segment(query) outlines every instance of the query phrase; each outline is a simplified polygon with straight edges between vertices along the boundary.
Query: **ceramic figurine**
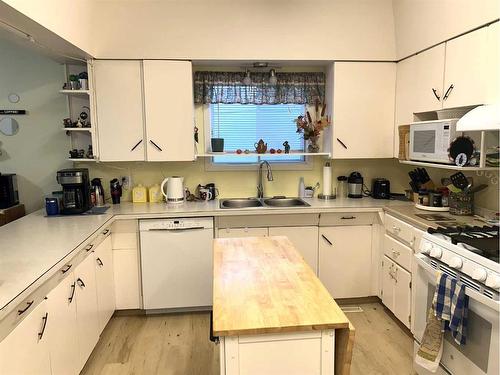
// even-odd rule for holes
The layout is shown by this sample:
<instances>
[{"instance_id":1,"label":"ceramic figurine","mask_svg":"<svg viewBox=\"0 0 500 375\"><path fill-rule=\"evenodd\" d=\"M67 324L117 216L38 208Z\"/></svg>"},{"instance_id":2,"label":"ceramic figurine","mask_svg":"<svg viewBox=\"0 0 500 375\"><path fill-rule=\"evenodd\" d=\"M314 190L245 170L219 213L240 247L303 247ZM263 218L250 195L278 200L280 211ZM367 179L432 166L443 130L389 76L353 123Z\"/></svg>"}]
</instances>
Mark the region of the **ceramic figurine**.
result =
<instances>
[{"instance_id":1,"label":"ceramic figurine","mask_svg":"<svg viewBox=\"0 0 500 375\"><path fill-rule=\"evenodd\" d=\"M288 142L289 141L285 141L283 144L285 152L285 154L289 154L290 150L290 146Z\"/></svg>"},{"instance_id":2,"label":"ceramic figurine","mask_svg":"<svg viewBox=\"0 0 500 375\"><path fill-rule=\"evenodd\" d=\"M241 149L237 149L236 152L237 154L241 154L243 151Z\"/></svg>"},{"instance_id":3,"label":"ceramic figurine","mask_svg":"<svg viewBox=\"0 0 500 375\"><path fill-rule=\"evenodd\" d=\"M249 154L250 152L250 150L249 149L245 149L244 152L245 154Z\"/></svg>"}]
</instances>

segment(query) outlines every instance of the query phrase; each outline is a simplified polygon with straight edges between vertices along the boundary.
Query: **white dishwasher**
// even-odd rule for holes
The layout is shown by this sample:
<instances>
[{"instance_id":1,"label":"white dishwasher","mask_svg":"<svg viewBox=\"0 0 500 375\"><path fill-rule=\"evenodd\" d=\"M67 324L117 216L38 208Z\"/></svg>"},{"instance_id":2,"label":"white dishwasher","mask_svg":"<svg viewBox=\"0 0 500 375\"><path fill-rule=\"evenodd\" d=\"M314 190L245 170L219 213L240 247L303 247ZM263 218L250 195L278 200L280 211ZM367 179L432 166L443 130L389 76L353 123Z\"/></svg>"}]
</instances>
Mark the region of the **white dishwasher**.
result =
<instances>
[{"instance_id":1,"label":"white dishwasher","mask_svg":"<svg viewBox=\"0 0 500 375\"><path fill-rule=\"evenodd\" d=\"M143 301L144 309L148 310L159 309L174 309L208 307L212 305L212 268L213 218L181 218L177 219L150 219L140 220L141 265L142 275Z\"/></svg>"}]
</instances>

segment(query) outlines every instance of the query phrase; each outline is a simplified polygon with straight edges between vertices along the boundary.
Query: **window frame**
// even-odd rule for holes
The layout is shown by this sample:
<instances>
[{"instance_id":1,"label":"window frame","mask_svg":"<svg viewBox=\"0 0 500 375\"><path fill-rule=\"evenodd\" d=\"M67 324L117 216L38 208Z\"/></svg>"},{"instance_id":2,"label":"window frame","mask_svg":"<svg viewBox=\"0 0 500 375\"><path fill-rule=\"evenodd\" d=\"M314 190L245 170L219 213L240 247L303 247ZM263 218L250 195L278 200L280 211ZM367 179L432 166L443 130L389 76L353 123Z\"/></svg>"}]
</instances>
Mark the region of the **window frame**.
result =
<instances>
[{"instance_id":1,"label":"window frame","mask_svg":"<svg viewBox=\"0 0 500 375\"><path fill-rule=\"evenodd\" d=\"M261 160L260 157L256 163L233 163L229 164L221 163L214 163L212 155L205 157L205 171L235 171L256 170ZM308 171L314 169L314 158L310 156L306 155L303 162L280 162L270 161L273 170L279 170ZM204 142L205 150L208 150L211 140L211 113L210 104L202 104L203 118L203 124ZM305 108L309 109L308 104ZM233 157L237 158L240 156L235 156ZM267 152L266 155L270 155Z\"/></svg>"}]
</instances>

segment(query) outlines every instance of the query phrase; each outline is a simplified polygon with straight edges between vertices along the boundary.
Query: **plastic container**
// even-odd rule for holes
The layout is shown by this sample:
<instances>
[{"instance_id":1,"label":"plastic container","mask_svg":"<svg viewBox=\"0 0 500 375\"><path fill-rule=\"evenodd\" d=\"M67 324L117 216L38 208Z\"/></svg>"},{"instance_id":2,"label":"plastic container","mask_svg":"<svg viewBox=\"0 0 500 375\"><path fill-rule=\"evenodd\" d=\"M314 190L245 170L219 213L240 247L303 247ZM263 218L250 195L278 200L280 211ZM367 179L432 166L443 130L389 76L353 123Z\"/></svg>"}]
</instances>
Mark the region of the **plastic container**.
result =
<instances>
[{"instance_id":1,"label":"plastic container","mask_svg":"<svg viewBox=\"0 0 500 375\"><path fill-rule=\"evenodd\" d=\"M153 203L157 203L162 202L163 198L163 196L161 193L159 184L153 184L149 189L149 202Z\"/></svg>"},{"instance_id":2,"label":"plastic container","mask_svg":"<svg viewBox=\"0 0 500 375\"><path fill-rule=\"evenodd\" d=\"M338 176L337 179L337 197L342 198L347 198L348 194L347 185L347 176Z\"/></svg>"},{"instance_id":3,"label":"plastic container","mask_svg":"<svg viewBox=\"0 0 500 375\"><path fill-rule=\"evenodd\" d=\"M54 197L47 197L46 199L45 197L45 202L46 212L48 216L52 216L60 214L59 213L59 202L58 198Z\"/></svg>"},{"instance_id":4,"label":"plastic container","mask_svg":"<svg viewBox=\"0 0 500 375\"><path fill-rule=\"evenodd\" d=\"M133 203L146 203L147 201L147 191L146 187L141 184L139 184L133 188L132 195L132 199Z\"/></svg>"}]
</instances>

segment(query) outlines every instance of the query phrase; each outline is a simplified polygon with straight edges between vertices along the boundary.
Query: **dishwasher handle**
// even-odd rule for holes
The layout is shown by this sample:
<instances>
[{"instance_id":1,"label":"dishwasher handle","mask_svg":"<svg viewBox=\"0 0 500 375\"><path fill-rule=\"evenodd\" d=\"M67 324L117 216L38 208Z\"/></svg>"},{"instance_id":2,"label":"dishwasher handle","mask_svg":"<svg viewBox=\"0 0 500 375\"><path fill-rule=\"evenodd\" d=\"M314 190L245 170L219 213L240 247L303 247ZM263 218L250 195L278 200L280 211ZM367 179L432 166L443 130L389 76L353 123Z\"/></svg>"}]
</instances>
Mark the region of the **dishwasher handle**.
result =
<instances>
[{"instance_id":1,"label":"dishwasher handle","mask_svg":"<svg viewBox=\"0 0 500 375\"><path fill-rule=\"evenodd\" d=\"M182 231L201 230L206 229L206 228L202 226L199 226L195 227L177 228L153 228L146 230L149 231L164 231L173 232Z\"/></svg>"}]
</instances>

